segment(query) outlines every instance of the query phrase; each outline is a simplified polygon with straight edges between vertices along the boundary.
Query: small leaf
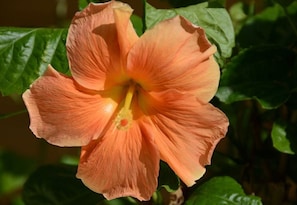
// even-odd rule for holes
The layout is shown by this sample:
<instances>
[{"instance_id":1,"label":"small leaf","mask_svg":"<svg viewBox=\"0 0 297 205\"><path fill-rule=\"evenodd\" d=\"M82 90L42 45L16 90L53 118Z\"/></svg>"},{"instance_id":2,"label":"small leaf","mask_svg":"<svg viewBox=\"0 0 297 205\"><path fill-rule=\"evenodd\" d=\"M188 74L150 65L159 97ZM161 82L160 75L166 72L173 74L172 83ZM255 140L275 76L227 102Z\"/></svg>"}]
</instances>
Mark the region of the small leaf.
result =
<instances>
[{"instance_id":1,"label":"small leaf","mask_svg":"<svg viewBox=\"0 0 297 205\"><path fill-rule=\"evenodd\" d=\"M83 204L90 205L95 205L104 200L103 196L93 192L83 185L81 181L75 177L77 166L57 165L48 165L39 168L31 175L27 181L24 186L23 194L23 198L26 205L79 205Z\"/></svg>"},{"instance_id":2,"label":"small leaf","mask_svg":"<svg viewBox=\"0 0 297 205\"><path fill-rule=\"evenodd\" d=\"M297 146L296 139L297 135L295 126L291 126L286 123L282 121L276 121L275 123L274 121L273 127L271 133L272 140L273 144L273 147L277 149L278 151L289 154L296 154L297 148L296 150ZM295 134L294 132L295 129Z\"/></svg>"},{"instance_id":3,"label":"small leaf","mask_svg":"<svg viewBox=\"0 0 297 205\"><path fill-rule=\"evenodd\" d=\"M78 4L79 10L83 10L86 6L87 7L88 4L93 2L94 3L98 3L101 1L99 0L79 0Z\"/></svg>"},{"instance_id":4,"label":"small leaf","mask_svg":"<svg viewBox=\"0 0 297 205\"><path fill-rule=\"evenodd\" d=\"M255 196L247 196L244 192L240 185L233 178L229 177L214 177L197 188L185 203L187 205L197 205L195 204L204 205L233 205L237 204L252 205L261 205L262 203L260 198Z\"/></svg>"},{"instance_id":5,"label":"small leaf","mask_svg":"<svg viewBox=\"0 0 297 205\"><path fill-rule=\"evenodd\" d=\"M162 188L161 187L165 188L168 192L172 192L177 190L178 189L180 185L180 181L176 174L172 171L172 170L165 162L161 161L160 164L160 169L158 181L158 189Z\"/></svg>"},{"instance_id":6,"label":"small leaf","mask_svg":"<svg viewBox=\"0 0 297 205\"><path fill-rule=\"evenodd\" d=\"M78 4L79 10L83 10L89 3L89 0L79 0Z\"/></svg>"},{"instance_id":7,"label":"small leaf","mask_svg":"<svg viewBox=\"0 0 297 205\"><path fill-rule=\"evenodd\" d=\"M286 101L289 98L291 90L296 86L296 71L294 71L295 57L294 52L284 47L278 46L260 46L244 50L232 59L230 63L228 63L223 71L221 79L220 86L216 95L222 102L229 103L250 99L257 99L263 108L270 109L276 108Z\"/></svg>"},{"instance_id":8,"label":"small leaf","mask_svg":"<svg viewBox=\"0 0 297 205\"><path fill-rule=\"evenodd\" d=\"M143 32L143 24L142 19L138 16L133 14L131 17L131 21L136 32L138 36L141 36Z\"/></svg>"},{"instance_id":9,"label":"small leaf","mask_svg":"<svg viewBox=\"0 0 297 205\"><path fill-rule=\"evenodd\" d=\"M0 28L0 91L3 95L16 94L21 94L24 90L28 88L30 84L44 72L49 64L52 64L54 68L62 72L66 72L68 69L68 63L66 55L65 40L66 40L67 30L63 29L52 29L42 28L38 29L20 28Z\"/></svg>"},{"instance_id":10,"label":"small leaf","mask_svg":"<svg viewBox=\"0 0 297 205\"><path fill-rule=\"evenodd\" d=\"M231 56L232 52L232 48L235 44L235 40L233 27L232 22L228 13L224 8L210 8L208 2L181 8L175 9L156 9L147 3L145 9L146 15L145 17L146 27L149 28L153 27L156 23L173 17L177 15L180 15L186 18L194 24L202 27L205 31L207 36L211 42L217 45L220 56L220 58L227 58Z\"/></svg>"}]
</instances>

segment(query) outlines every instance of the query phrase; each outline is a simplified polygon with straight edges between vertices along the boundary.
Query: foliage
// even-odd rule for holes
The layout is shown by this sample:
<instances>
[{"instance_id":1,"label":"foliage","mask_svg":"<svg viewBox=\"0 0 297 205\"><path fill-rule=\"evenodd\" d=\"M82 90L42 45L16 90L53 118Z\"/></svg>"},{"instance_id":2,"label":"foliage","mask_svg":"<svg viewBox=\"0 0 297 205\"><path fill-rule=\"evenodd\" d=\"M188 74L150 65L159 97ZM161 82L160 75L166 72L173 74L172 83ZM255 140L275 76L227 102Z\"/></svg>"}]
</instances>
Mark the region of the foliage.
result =
<instances>
[{"instance_id":1,"label":"foliage","mask_svg":"<svg viewBox=\"0 0 297 205\"><path fill-rule=\"evenodd\" d=\"M242 50L239 54L232 58L223 71L220 87L216 96L223 102L228 103L254 98L266 109L272 109L280 106L287 101L291 94L297 86L297 78L295 57L295 53L290 49L283 46L275 45L265 45L261 46L257 46Z\"/></svg>"},{"instance_id":2,"label":"foliage","mask_svg":"<svg viewBox=\"0 0 297 205\"><path fill-rule=\"evenodd\" d=\"M252 205L261 205L262 203L259 197L253 196L246 196L240 185L233 178L229 177L215 177L198 187L192 194L186 202L185 205L192 205L196 204L203 205L214 204L218 205L222 204L227 205L239 204Z\"/></svg>"},{"instance_id":3,"label":"foliage","mask_svg":"<svg viewBox=\"0 0 297 205\"><path fill-rule=\"evenodd\" d=\"M52 64L57 69L64 72L68 69L66 58L65 42L67 33L67 29L52 29L44 28L40 29L18 28L0 28L0 91L3 95L7 95L15 93L20 94L38 77L44 72L48 64Z\"/></svg>"},{"instance_id":4,"label":"foliage","mask_svg":"<svg viewBox=\"0 0 297 205\"><path fill-rule=\"evenodd\" d=\"M174 173L165 163L161 162L158 190L149 203L154 204L160 204L164 202L162 190L173 192L182 186L184 193L186 205L197 204L267 204L272 205L283 204L292 205L297 203L296 189L297 185L297 166L296 162L297 140L297 2L292 0L258 1L236 1L231 4L227 1L169 0L174 8L166 9L158 9L144 2L144 16L132 15L131 20L139 37L147 29L151 28L158 22L180 14L195 24L204 28L210 41L217 46L218 50L216 57L222 69L221 81L216 96L212 102L226 113L230 121L229 131L227 137L217 149L212 161L212 165L207 168L207 175L194 188L185 188ZM20 95L36 79L44 72L48 64L51 64L62 73L68 73L68 64L65 47L67 28L7 28L0 28L0 92L4 95ZM102 196L89 190L75 177L76 165L51 165L40 167L31 174L24 187L23 195L24 203L29 205L40 204L139 204L140 202L130 198L123 198L110 201L104 200ZM19 190L32 168L32 163L0 152L0 201L13 190ZM83 9L89 2L100 2L93 0L79 0L79 9ZM0 120L13 116L18 113L0 113ZM16 170L21 170L20 174Z\"/></svg>"}]
</instances>

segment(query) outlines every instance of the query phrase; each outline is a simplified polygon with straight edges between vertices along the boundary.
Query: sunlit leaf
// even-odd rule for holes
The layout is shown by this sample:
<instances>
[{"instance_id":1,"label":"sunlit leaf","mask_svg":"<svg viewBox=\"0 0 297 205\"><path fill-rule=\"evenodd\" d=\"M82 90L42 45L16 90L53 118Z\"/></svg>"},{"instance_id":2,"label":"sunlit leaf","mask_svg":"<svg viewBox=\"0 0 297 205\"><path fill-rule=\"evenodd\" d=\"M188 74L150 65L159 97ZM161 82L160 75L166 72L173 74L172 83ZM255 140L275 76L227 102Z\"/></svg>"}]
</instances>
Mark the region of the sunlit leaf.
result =
<instances>
[{"instance_id":1,"label":"sunlit leaf","mask_svg":"<svg viewBox=\"0 0 297 205\"><path fill-rule=\"evenodd\" d=\"M243 51L233 58L230 63L228 63L223 71L219 89L216 96L223 102L228 103L250 99L257 99L263 108L270 109L276 108L286 101L289 98L291 90L296 87L296 71L294 70L295 60L295 56L294 52L286 48L279 46L261 46L252 48Z\"/></svg>"},{"instance_id":2,"label":"sunlit leaf","mask_svg":"<svg viewBox=\"0 0 297 205\"><path fill-rule=\"evenodd\" d=\"M208 37L211 42L217 45L219 53L222 58L227 58L231 56L232 52L232 48L234 45L234 31L232 23L229 15L227 11L223 8L210 8L208 2L181 8L175 9L156 9L147 3L146 5L145 12L146 16L145 17L146 27L150 28L160 21L179 15L183 16L189 20L194 24L200 26L205 29L206 33Z\"/></svg>"},{"instance_id":3,"label":"sunlit leaf","mask_svg":"<svg viewBox=\"0 0 297 205\"><path fill-rule=\"evenodd\" d=\"M65 42L67 33L67 30L63 29L52 29L42 28L38 29L20 28L0 28L0 92L4 95L15 94L19 94L29 87L30 84L44 72L48 64L52 64L56 69L62 72L66 72L68 69L68 62L66 56Z\"/></svg>"},{"instance_id":4,"label":"sunlit leaf","mask_svg":"<svg viewBox=\"0 0 297 205\"><path fill-rule=\"evenodd\" d=\"M297 134L295 126L292 126L282 121L277 121L275 122L274 122L271 134L273 145L278 151L289 154L296 154L297 148L297 142L296 137L297 139ZM295 129L295 133L294 131Z\"/></svg>"},{"instance_id":5,"label":"sunlit leaf","mask_svg":"<svg viewBox=\"0 0 297 205\"><path fill-rule=\"evenodd\" d=\"M261 205L262 203L260 198L255 196L247 196L244 192L240 184L236 182L233 178L229 177L214 177L197 188L188 199L185 204L188 205L233 205L237 204L248 205Z\"/></svg>"},{"instance_id":6,"label":"sunlit leaf","mask_svg":"<svg viewBox=\"0 0 297 205\"><path fill-rule=\"evenodd\" d=\"M67 205L79 205L83 204L90 205L95 205L104 200L103 196L93 192L83 185L82 181L75 177L77 168L77 166L57 165L47 165L39 168L32 174L24 185L23 198L26 205Z\"/></svg>"}]
</instances>

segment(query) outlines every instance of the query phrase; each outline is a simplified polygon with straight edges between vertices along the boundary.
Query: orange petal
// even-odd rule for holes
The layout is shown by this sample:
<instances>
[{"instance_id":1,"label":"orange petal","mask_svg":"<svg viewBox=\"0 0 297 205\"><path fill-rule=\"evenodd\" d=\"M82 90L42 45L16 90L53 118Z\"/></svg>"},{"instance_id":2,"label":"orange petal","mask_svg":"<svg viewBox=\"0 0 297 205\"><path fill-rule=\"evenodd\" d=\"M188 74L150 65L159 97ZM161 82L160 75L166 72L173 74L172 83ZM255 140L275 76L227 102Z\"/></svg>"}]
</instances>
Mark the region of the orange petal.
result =
<instances>
[{"instance_id":1,"label":"orange petal","mask_svg":"<svg viewBox=\"0 0 297 205\"><path fill-rule=\"evenodd\" d=\"M224 137L227 131L228 124L228 120L224 114L218 109L209 104L201 105L195 99L195 97L185 96L177 92L169 91L171 92L155 93L150 93L151 97L147 95L143 98L149 103L145 105L142 100L142 107L150 118L151 124L145 126L153 133L155 142L159 149L161 155L161 159L165 161L183 181L186 185L191 186L205 173L205 165L210 164L212 154L215 147L219 140ZM151 104L151 108L147 106Z\"/></svg>"},{"instance_id":2,"label":"orange petal","mask_svg":"<svg viewBox=\"0 0 297 205\"><path fill-rule=\"evenodd\" d=\"M77 84L73 79L60 74L50 66L49 67L45 74L32 84L31 88L22 95L30 116L30 128L37 137L45 139L52 144L62 146L79 146L86 145L90 140L98 138L116 109L117 104L114 99L105 97L106 93L101 95L92 91L84 89ZM110 93L110 98L115 93ZM118 93L114 95L119 95Z\"/></svg>"},{"instance_id":3,"label":"orange petal","mask_svg":"<svg viewBox=\"0 0 297 205\"><path fill-rule=\"evenodd\" d=\"M130 20L129 21L132 12L131 8L126 6L123 6L123 4L119 4L114 6L114 14L115 22L117 30L119 44L121 48L122 56L122 60L121 58L123 64L126 65L126 56L128 52L137 40L139 39L136 33Z\"/></svg>"},{"instance_id":4,"label":"orange petal","mask_svg":"<svg viewBox=\"0 0 297 205\"><path fill-rule=\"evenodd\" d=\"M68 32L67 43L66 43L71 72L75 80L84 87L95 90L102 90L113 85L127 80L127 77L122 74L122 64L123 54L129 49L131 45L138 38L130 22L130 16L133 10L126 4L116 1L112 1L101 4L90 3L83 11L77 13L73 19ZM129 38L125 36L129 34Z\"/></svg>"},{"instance_id":5,"label":"orange petal","mask_svg":"<svg viewBox=\"0 0 297 205\"><path fill-rule=\"evenodd\" d=\"M177 17L161 22L150 30L146 31L142 37L137 41L131 49L128 55L128 72L130 76L141 84L143 88L149 91L159 91L172 88L184 91L191 92L196 95L199 100L203 102L208 102L214 95L217 89L220 75L219 67L212 56L216 51L216 47L211 45L207 39L205 34L202 28L193 25L183 17L177 16Z\"/></svg>"},{"instance_id":6,"label":"orange petal","mask_svg":"<svg viewBox=\"0 0 297 205\"><path fill-rule=\"evenodd\" d=\"M101 193L108 199L112 199L127 196L131 196L141 200L149 200L157 186L157 180L159 168L159 154L154 143L141 128L134 122L129 130L119 130L112 126L110 128L103 137L82 148L82 152L78 170L77 177L81 179L85 185L95 192Z\"/></svg>"}]
</instances>

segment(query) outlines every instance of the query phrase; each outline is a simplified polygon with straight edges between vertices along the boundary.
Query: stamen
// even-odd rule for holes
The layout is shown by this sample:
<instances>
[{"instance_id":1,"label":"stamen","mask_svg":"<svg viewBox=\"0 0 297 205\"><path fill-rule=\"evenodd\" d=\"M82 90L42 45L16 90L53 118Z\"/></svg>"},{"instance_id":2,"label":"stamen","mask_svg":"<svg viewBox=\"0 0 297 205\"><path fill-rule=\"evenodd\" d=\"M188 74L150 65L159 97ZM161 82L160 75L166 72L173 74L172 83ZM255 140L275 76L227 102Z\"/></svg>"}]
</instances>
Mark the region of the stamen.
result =
<instances>
[{"instance_id":1,"label":"stamen","mask_svg":"<svg viewBox=\"0 0 297 205\"><path fill-rule=\"evenodd\" d=\"M124 102L124 104L123 106L117 115L115 119L115 124L118 130L125 130L129 128L132 122L133 118L131 108L130 110L131 104L135 90L136 85L135 83L131 83L129 86Z\"/></svg>"}]
</instances>

